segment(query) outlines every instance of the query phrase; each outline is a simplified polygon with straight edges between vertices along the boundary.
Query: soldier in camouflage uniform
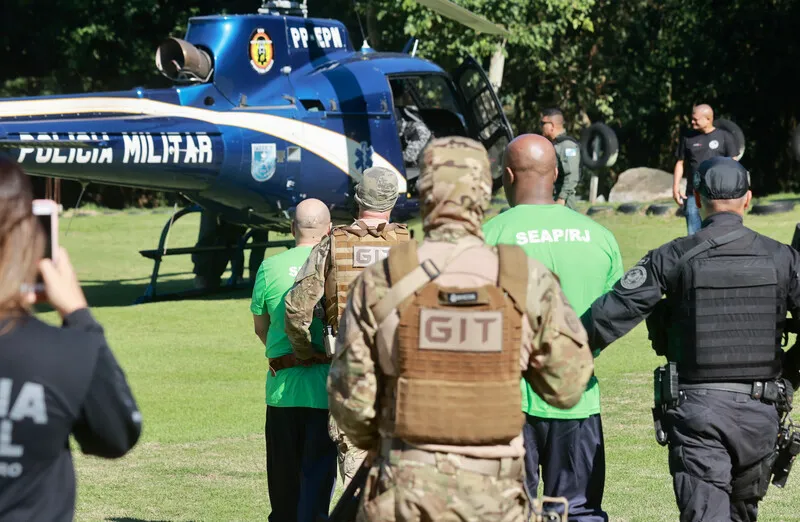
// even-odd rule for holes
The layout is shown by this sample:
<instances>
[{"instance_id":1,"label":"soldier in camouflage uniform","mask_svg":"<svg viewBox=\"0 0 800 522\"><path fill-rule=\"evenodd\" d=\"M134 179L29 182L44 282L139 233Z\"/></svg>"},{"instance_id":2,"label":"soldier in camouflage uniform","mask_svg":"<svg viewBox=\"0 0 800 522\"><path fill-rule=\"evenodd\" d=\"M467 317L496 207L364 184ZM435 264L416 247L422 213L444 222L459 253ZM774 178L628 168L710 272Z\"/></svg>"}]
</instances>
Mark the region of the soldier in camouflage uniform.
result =
<instances>
[{"instance_id":1,"label":"soldier in camouflage uniform","mask_svg":"<svg viewBox=\"0 0 800 522\"><path fill-rule=\"evenodd\" d=\"M558 176L554 189L554 198L558 204L564 205L571 209L576 210L576 188L581 178L581 164L579 143L572 137L567 134L564 128L564 118L562 112L558 109L548 109L543 112L541 121L542 129L542 135L550 139L554 146L558 160Z\"/></svg>"},{"instance_id":2,"label":"soldier in camouflage uniform","mask_svg":"<svg viewBox=\"0 0 800 522\"><path fill-rule=\"evenodd\" d=\"M348 226L337 226L315 246L306 262L297 275L295 284L286 297L285 331L292 345L296 357L304 361L314 354L309 328L316 310L328 326L329 335L335 336L339 319L344 310L349 284L366 266L385 257L392 245L409 239L407 227L402 224L389 224L390 215L398 197L398 181L395 173L383 167L372 167L364 171L363 178L356 188L355 200L359 208L358 220ZM354 446L341 431L331 417L329 424L329 432L332 439L337 445L339 469L344 487L348 485L367 453Z\"/></svg>"},{"instance_id":3,"label":"soldier in camouflage uniform","mask_svg":"<svg viewBox=\"0 0 800 522\"><path fill-rule=\"evenodd\" d=\"M422 171L418 185L425 238L419 248L414 240L394 247L386 259L367 268L352 284L345 313L342 318L328 380L329 405L332 416L355 445L369 451L370 470L356 520L416 521L424 520L525 521L529 504L524 485L521 397L519 382L521 374L548 403L565 409L576 404L593 372L593 362L585 332L566 300L554 274L514 245L491 247L484 243L481 225L491 194L492 181L487 151L476 141L459 137L436 139L424 150Z\"/></svg>"}]
</instances>

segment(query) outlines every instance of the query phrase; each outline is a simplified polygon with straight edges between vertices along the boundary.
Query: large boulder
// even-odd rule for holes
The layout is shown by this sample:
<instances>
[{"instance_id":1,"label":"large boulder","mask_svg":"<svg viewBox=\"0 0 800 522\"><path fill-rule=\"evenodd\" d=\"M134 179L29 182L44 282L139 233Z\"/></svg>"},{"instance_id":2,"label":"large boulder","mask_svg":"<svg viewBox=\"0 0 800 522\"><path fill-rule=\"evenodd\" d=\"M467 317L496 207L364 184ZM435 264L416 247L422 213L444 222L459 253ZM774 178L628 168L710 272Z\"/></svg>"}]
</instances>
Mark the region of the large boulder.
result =
<instances>
[{"instance_id":1,"label":"large boulder","mask_svg":"<svg viewBox=\"0 0 800 522\"><path fill-rule=\"evenodd\" d=\"M649 202L666 199L672 199L673 174L662 170L644 167L629 169L620 174L615 184L609 192L609 202L614 203L639 202ZM685 176L681 183L682 188L685 192L686 181Z\"/></svg>"}]
</instances>

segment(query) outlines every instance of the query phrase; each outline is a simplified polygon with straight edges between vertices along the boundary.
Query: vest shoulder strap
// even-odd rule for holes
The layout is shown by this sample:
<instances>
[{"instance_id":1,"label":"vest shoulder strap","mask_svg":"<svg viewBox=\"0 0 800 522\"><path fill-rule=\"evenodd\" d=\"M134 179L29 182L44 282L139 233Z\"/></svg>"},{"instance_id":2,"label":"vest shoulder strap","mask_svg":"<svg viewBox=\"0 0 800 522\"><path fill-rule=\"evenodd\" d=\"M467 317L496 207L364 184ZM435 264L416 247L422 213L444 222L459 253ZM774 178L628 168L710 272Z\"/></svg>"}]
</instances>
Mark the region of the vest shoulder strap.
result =
<instances>
[{"instance_id":1,"label":"vest shoulder strap","mask_svg":"<svg viewBox=\"0 0 800 522\"><path fill-rule=\"evenodd\" d=\"M376 229L371 229L370 233L376 237L381 237L388 240L390 237L390 233L394 232L394 236L397 238L406 238L410 235L406 224L390 223L382 223Z\"/></svg>"},{"instance_id":2,"label":"vest shoulder strap","mask_svg":"<svg viewBox=\"0 0 800 522\"><path fill-rule=\"evenodd\" d=\"M409 241L397 245L390 250L390 254L387 259L389 276L389 284L393 287L401 280L419 266L419 260L417 254L417 245L416 241Z\"/></svg>"},{"instance_id":3,"label":"vest shoulder strap","mask_svg":"<svg viewBox=\"0 0 800 522\"><path fill-rule=\"evenodd\" d=\"M389 284L389 290L380 301L373 306L373 313L379 326L408 296L438 276L438 269L435 273L428 273L419 262L416 241L408 241L399 244L391 249L388 257L384 262L388 264Z\"/></svg>"},{"instance_id":4,"label":"vest shoulder strap","mask_svg":"<svg viewBox=\"0 0 800 522\"><path fill-rule=\"evenodd\" d=\"M366 236L369 232L369 227L363 221L359 220L352 225L344 226L340 228L341 231L358 236L360 238Z\"/></svg>"},{"instance_id":5,"label":"vest shoulder strap","mask_svg":"<svg viewBox=\"0 0 800 522\"><path fill-rule=\"evenodd\" d=\"M394 231L396 235L408 235L408 228L406 224L388 223L382 223L375 227L370 227L363 220L359 220L351 225L343 225L334 228L334 232L341 236L348 234L354 235L360 238L370 235L374 237L380 237L384 239L388 239L389 233Z\"/></svg>"},{"instance_id":6,"label":"vest shoulder strap","mask_svg":"<svg viewBox=\"0 0 800 522\"><path fill-rule=\"evenodd\" d=\"M717 237L712 237L697 245L682 255L676 264L669 273L667 279L676 283L678 277L687 263L696 256L715 247L727 244L743 237L749 233L749 229L743 227Z\"/></svg>"},{"instance_id":7,"label":"vest shoulder strap","mask_svg":"<svg viewBox=\"0 0 800 522\"><path fill-rule=\"evenodd\" d=\"M431 259L426 259L420 264L417 254L417 246L415 241L409 241L393 247L387 260L389 271L389 290L382 300L373 306L373 313L379 325L387 317L411 295L440 275L440 269ZM468 250L477 246L473 243L465 243L454 247L445 261L441 263L443 270L455 259Z\"/></svg>"},{"instance_id":8,"label":"vest shoulder strap","mask_svg":"<svg viewBox=\"0 0 800 522\"><path fill-rule=\"evenodd\" d=\"M347 234L346 228L344 225L340 225L332 228L331 233L331 238L338 237L345 237Z\"/></svg>"},{"instance_id":9,"label":"vest shoulder strap","mask_svg":"<svg viewBox=\"0 0 800 522\"><path fill-rule=\"evenodd\" d=\"M497 245L499 261L499 276L498 281L499 285L511 298L519 310L524 312L527 306L528 262L528 258L523 249L516 245L508 245L503 244Z\"/></svg>"}]
</instances>

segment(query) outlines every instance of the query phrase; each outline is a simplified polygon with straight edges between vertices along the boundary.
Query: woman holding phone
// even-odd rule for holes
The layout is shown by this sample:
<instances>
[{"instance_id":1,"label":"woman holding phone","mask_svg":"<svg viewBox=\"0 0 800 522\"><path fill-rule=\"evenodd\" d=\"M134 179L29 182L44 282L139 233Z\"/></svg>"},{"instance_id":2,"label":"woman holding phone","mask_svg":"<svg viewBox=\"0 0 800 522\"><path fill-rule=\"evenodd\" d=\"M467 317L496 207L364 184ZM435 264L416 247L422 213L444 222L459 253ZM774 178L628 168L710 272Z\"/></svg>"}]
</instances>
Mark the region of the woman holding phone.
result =
<instances>
[{"instance_id":1,"label":"woman holding phone","mask_svg":"<svg viewBox=\"0 0 800 522\"><path fill-rule=\"evenodd\" d=\"M0 520L33 520L68 521L74 519L75 477L68 439L73 435L83 453L106 458L121 458L137 443L141 432L141 416L122 371L107 344L102 328L93 318L66 251L62 248L53 251L54 261L42 258L48 237L33 212L32 188L29 178L15 162L0 155ZM48 302L64 320L61 328L49 326L32 315L31 308L36 301ZM35 291L39 275L43 291Z\"/></svg>"}]
</instances>

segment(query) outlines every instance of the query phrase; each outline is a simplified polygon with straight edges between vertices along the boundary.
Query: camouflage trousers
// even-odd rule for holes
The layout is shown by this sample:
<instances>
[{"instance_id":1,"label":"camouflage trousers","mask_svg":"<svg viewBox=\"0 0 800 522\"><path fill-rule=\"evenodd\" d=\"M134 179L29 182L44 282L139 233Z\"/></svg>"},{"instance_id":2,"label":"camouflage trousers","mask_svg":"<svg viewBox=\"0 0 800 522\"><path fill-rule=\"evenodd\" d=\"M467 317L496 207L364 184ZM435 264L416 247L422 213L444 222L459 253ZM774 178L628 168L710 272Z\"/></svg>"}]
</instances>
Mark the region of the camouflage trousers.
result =
<instances>
[{"instance_id":1,"label":"camouflage trousers","mask_svg":"<svg viewBox=\"0 0 800 522\"><path fill-rule=\"evenodd\" d=\"M329 435L331 439L337 446L337 458L339 471L344 489L348 486L353 477L358 470L367 454L367 450L362 450L353 445L351 441L346 436L338 427L332 415L329 415Z\"/></svg>"},{"instance_id":2,"label":"camouflage trousers","mask_svg":"<svg viewBox=\"0 0 800 522\"><path fill-rule=\"evenodd\" d=\"M524 488L524 469L520 469L517 476L490 476L445 466L400 460L394 463L371 469L356 519L359 522L383 521L408 522L430 521L445 522L516 522L528 520L529 503Z\"/></svg>"}]
</instances>

